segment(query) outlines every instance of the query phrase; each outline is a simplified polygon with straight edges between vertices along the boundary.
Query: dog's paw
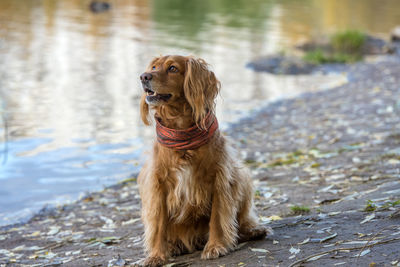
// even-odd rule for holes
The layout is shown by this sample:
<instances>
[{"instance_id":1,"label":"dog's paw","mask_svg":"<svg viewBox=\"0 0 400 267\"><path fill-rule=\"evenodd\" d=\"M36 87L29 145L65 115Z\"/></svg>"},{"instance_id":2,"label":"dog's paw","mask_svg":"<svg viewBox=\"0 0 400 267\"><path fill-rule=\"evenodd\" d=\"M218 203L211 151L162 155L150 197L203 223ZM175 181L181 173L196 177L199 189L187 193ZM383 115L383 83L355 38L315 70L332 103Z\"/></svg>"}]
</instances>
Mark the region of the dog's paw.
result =
<instances>
[{"instance_id":1,"label":"dog's paw","mask_svg":"<svg viewBox=\"0 0 400 267\"><path fill-rule=\"evenodd\" d=\"M239 233L239 242L244 242L252 240L258 240L263 239L268 235L273 234L273 232L271 228L269 227L261 226L257 226L251 229L248 229L244 231Z\"/></svg>"},{"instance_id":2,"label":"dog's paw","mask_svg":"<svg viewBox=\"0 0 400 267\"><path fill-rule=\"evenodd\" d=\"M258 225L260 226L254 227L256 228L251 229L250 233L253 239L262 239L266 237L268 235L273 234L273 232L272 228L264 226Z\"/></svg>"},{"instance_id":3,"label":"dog's paw","mask_svg":"<svg viewBox=\"0 0 400 267\"><path fill-rule=\"evenodd\" d=\"M188 250L183 243L184 242L179 241L175 241L175 242L170 241L169 243L168 241L168 247L169 255L173 257L175 257L184 254L193 252L193 248L192 250Z\"/></svg>"},{"instance_id":4,"label":"dog's paw","mask_svg":"<svg viewBox=\"0 0 400 267\"><path fill-rule=\"evenodd\" d=\"M201 258L204 259L214 259L227 254L228 253L228 249L221 245L217 244L213 244L207 243L202 253Z\"/></svg>"},{"instance_id":5,"label":"dog's paw","mask_svg":"<svg viewBox=\"0 0 400 267\"><path fill-rule=\"evenodd\" d=\"M141 266L146 267L158 267L164 265L166 262L166 260L158 256L150 256L148 257L142 261Z\"/></svg>"}]
</instances>

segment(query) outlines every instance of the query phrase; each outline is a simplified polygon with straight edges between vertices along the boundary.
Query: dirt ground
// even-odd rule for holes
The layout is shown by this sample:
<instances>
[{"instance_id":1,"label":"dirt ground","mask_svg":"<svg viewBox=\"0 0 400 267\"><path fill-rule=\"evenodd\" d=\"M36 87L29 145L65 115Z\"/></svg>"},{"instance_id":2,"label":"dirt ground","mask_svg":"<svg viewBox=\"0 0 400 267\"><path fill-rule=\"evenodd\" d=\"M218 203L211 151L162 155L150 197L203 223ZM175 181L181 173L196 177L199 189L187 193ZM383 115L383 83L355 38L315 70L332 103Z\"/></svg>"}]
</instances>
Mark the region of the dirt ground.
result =
<instances>
[{"instance_id":1,"label":"dirt ground","mask_svg":"<svg viewBox=\"0 0 400 267\"><path fill-rule=\"evenodd\" d=\"M200 260L200 251L171 259L169 266L400 266L400 60L396 56L373 63L361 63L348 67L350 82L340 87L270 104L252 116L232 126L227 133L237 144L242 157L253 173L255 188L255 203L261 223L271 226L275 233L261 241L256 241L239 244L235 251L224 257L208 261ZM143 226L140 220L140 201L134 177L112 187L89 195L73 204L53 209L45 209L26 224L0 228L0 266L129 266L143 257L142 240Z\"/></svg>"}]
</instances>

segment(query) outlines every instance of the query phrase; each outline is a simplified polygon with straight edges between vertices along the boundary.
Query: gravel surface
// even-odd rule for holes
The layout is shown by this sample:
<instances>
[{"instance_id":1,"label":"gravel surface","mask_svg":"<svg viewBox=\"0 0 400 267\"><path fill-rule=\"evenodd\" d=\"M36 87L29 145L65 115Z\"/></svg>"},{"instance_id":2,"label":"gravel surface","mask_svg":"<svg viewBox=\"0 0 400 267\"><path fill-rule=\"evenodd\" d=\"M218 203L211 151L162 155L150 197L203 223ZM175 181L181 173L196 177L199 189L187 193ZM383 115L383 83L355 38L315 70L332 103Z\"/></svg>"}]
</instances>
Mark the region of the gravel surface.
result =
<instances>
[{"instance_id":1,"label":"gravel surface","mask_svg":"<svg viewBox=\"0 0 400 267\"><path fill-rule=\"evenodd\" d=\"M255 202L261 223L270 225L275 233L264 240L239 244L237 250L217 260L206 261L200 260L200 251L171 259L172 266L400 266L400 60L396 56L373 63L361 63L348 67L350 82L340 87L270 104L253 116L233 125L227 133L238 145L241 155L252 172L256 189ZM0 228L0 266L122 266L132 264L144 256L142 246L143 225L140 220L140 201L135 180L131 178L117 185L89 195L75 203L54 209L44 210L27 223Z\"/></svg>"}]
</instances>

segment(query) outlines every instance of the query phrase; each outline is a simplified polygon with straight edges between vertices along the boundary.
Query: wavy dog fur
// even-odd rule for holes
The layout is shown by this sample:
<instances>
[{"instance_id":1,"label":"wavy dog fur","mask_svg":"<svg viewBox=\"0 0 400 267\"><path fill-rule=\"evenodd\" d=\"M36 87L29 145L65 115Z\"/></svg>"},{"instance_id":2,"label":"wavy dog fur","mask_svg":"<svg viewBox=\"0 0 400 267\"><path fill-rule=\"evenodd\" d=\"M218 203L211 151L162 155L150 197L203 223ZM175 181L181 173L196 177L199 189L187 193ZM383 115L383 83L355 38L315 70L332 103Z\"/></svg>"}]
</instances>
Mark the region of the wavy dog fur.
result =
<instances>
[{"instance_id":1,"label":"wavy dog fur","mask_svg":"<svg viewBox=\"0 0 400 267\"><path fill-rule=\"evenodd\" d=\"M180 151L165 147L155 141L151 156L140 173L138 180L142 202L142 218L145 229L145 248L148 256L144 261L144 266L161 266L171 256L203 248L202 259L216 258L226 254L240 241L263 238L270 230L257 224L253 213L252 200L253 192L251 179L248 172L240 163L228 140L217 130L207 144L193 150ZM215 114L215 100L220 88L219 82L204 60L192 57L174 56L165 56L153 59L146 71L141 77L144 93L141 99L141 118L146 125L150 125L150 110L154 111L154 116L166 127L174 129L186 129L194 125L204 129L203 119L209 111Z\"/></svg>"}]
</instances>

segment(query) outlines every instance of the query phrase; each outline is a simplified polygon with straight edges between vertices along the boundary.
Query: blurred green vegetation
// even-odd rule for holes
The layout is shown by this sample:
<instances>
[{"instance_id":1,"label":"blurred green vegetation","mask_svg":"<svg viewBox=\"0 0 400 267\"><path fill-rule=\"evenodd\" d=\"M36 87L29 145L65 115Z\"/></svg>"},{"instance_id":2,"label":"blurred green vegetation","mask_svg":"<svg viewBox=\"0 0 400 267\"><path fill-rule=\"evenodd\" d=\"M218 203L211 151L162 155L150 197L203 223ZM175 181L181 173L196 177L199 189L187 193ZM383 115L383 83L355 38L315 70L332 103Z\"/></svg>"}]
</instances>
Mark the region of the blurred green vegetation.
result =
<instances>
[{"instance_id":1,"label":"blurred green vegetation","mask_svg":"<svg viewBox=\"0 0 400 267\"><path fill-rule=\"evenodd\" d=\"M310 208L306 206L302 205L297 205L290 207L290 208L293 216L294 215L299 215L306 214L310 212Z\"/></svg>"},{"instance_id":2,"label":"blurred green vegetation","mask_svg":"<svg viewBox=\"0 0 400 267\"><path fill-rule=\"evenodd\" d=\"M366 34L363 33L357 30L347 30L345 31L338 32L331 36L330 41L327 49L317 48L313 50L306 52L303 58L306 61L313 64L340 63L353 63L362 60L362 51L366 41Z\"/></svg>"},{"instance_id":3,"label":"blurred green vegetation","mask_svg":"<svg viewBox=\"0 0 400 267\"><path fill-rule=\"evenodd\" d=\"M362 56L358 54L344 53L340 52L328 53L320 49L317 49L312 51L308 51L304 56L304 60L310 63L315 64L337 63L350 63L358 61L362 59Z\"/></svg>"},{"instance_id":4,"label":"blurred green vegetation","mask_svg":"<svg viewBox=\"0 0 400 267\"><path fill-rule=\"evenodd\" d=\"M363 33L357 30L346 30L346 31L335 33L331 38L331 44L334 50L338 52L347 53L360 54L364 44L365 44L366 39L366 35Z\"/></svg>"}]
</instances>

